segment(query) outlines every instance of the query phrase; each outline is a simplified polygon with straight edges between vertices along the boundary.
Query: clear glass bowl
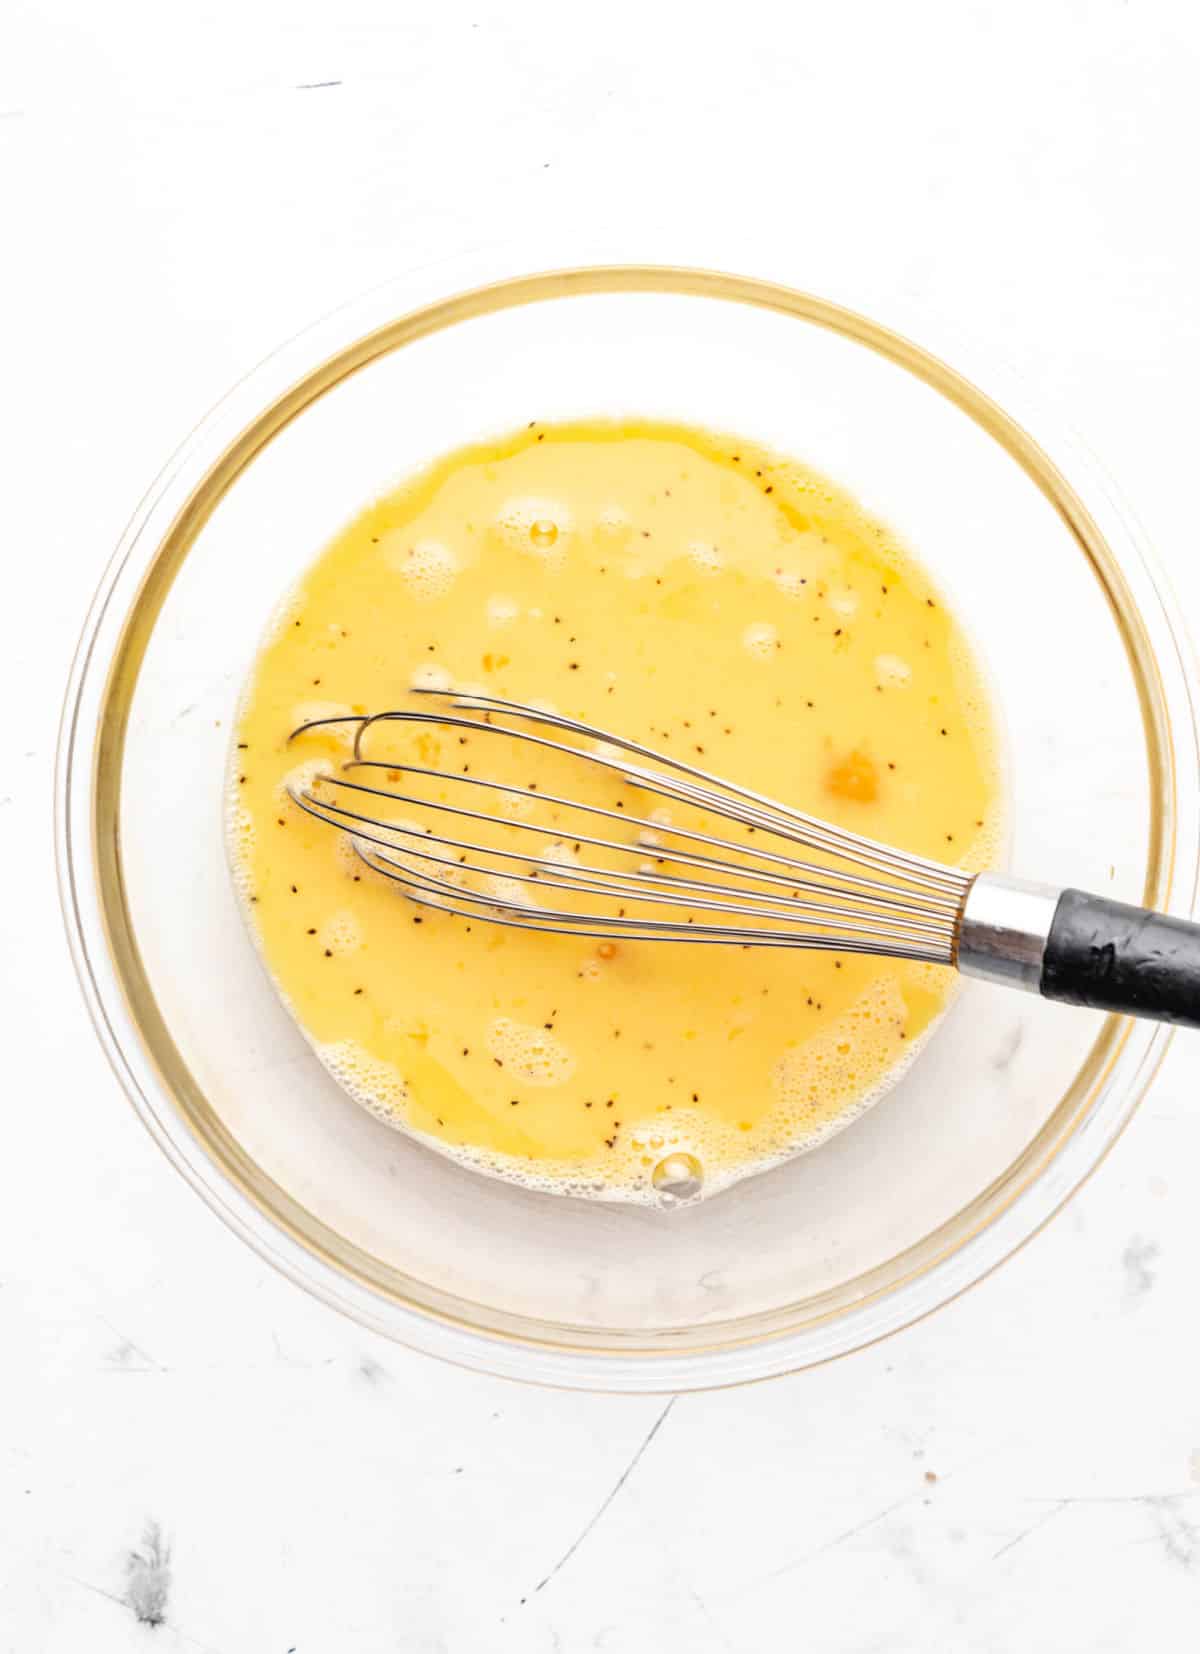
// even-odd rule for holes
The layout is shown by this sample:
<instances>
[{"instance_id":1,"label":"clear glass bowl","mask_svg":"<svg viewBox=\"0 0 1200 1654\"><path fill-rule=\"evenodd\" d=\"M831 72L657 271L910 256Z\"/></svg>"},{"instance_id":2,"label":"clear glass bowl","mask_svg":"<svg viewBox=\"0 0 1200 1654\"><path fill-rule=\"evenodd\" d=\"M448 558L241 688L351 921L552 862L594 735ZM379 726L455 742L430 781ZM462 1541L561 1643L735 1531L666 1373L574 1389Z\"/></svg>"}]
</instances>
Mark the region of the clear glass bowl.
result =
<instances>
[{"instance_id":1,"label":"clear glass bowl","mask_svg":"<svg viewBox=\"0 0 1200 1654\"><path fill-rule=\"evenodd\" d=\"M529 420L628 413L684 419L757 437L834 475L905 534L954 601L990 667L1009 736L1015 871L1190 914L1195 892L1200 805L1192 668L1176 614L1129 520L1091 466L1012 386L1001 395L864 317L778 285L698 270L618 266L538 274L442 297L407 285L378 290L307 332L245 379L191 436L140 506L88 616L68 690L60 752L57 831L63 901L78 972L99 1034L125 1089L155 1139L197 1190L261 1254L321 1298L400 1341L466 1365L536 1381L603 1389L677 1390L727 1384L800 1368L866 1344L941 1305L1026 1241L1094 1167L1127 1121L1163 1054L1168 1033L971 983L914 1070L869 1113L819 1150L696 1207L670 1213L591 1206L482 1180L379 1124L338 1090L280 1007L243 930L222 856L223 761L237 694L269 610L330 534L368 498L446 449Z\"/></svg>"}]
</instances>

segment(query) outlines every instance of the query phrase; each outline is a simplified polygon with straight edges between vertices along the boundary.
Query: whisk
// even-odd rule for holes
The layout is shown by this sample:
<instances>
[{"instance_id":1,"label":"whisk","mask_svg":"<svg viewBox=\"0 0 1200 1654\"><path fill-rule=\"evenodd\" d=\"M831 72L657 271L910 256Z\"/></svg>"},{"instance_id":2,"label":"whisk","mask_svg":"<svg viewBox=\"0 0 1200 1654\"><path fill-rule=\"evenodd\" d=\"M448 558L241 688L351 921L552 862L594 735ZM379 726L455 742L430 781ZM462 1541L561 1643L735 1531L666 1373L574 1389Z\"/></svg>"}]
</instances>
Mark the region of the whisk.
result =
<instances>
[{"instance_id":1,"label":"whisk","mask_svg":"<svg viewBox=\"0 0 1200 1654\"><path fill-rule=\"evenodd\" d=\"M626 738L549 710L488 695L422 690L417 707L308 721L290 739L328 725L356 723L351 758L288 786L293 802L312 817L347 833L364 864L399 884L415 904L489 924L620 942L815 949L925 961L1069 1003L1200 1027L1200 926L1080 891L949 866L854 833ZM574 765L564 792L428 763L377 751L378 738L400 726L485 744L498 760L537 752L542 762ZM661 806L646 814L577 796L570 777L596 779L596 768L625 787L686 808L685 822L677 824ZM416 821L394 814L397 807L434 818ZM534 805L548 820L528 819Z\"/></svg>"}]
</instances>

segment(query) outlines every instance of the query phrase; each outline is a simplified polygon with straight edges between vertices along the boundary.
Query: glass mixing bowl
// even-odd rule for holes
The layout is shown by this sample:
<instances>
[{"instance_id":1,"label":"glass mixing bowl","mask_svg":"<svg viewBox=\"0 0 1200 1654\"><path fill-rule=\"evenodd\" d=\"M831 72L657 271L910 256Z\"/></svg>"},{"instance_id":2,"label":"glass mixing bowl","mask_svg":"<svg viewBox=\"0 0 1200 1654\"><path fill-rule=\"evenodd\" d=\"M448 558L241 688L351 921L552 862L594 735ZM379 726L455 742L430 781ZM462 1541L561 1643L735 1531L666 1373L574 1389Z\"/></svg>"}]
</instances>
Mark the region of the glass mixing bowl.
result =
<instances>
[{"instance_id":1,"label":"glass mixing bowl","mask_svg":"<svg viewBox=\"0 0 1200 1654\"><path fill-rule=\"evenodd\" d=\"M835 476L906 536L957 606L992 674L1010 745L1014 872L1192 913L1200 822L1193 673L1176 614L1128 518L1090 464L1011 386L1000 394L867 318L782 286L700 270L616 266L536 274L444 296L406 284L376 291L304 334L244 380L190 437L139 508L95 597L69 684L60 750L57 830L63 900L75 961L96 1027L122 1084L151 1133L192 1185L259 1253L322 1299L410 1346L499 1374L586 1388L677 1391L788 1372L864 1345L944 1303L1028 1239L1092 1169L1124 1126L1162 1057L1168 1032L972 983L910 1073L865 1116L821 1148L700 1205L670 1212L577 1203L478 1178L379 1123L338 1090L280 1006L241 923L223 857L221 791L234 703L269 611L330 535L370 497L445 450L531 420L629 413L680 419L756 437Z\"/></svg>"}]
</instances>

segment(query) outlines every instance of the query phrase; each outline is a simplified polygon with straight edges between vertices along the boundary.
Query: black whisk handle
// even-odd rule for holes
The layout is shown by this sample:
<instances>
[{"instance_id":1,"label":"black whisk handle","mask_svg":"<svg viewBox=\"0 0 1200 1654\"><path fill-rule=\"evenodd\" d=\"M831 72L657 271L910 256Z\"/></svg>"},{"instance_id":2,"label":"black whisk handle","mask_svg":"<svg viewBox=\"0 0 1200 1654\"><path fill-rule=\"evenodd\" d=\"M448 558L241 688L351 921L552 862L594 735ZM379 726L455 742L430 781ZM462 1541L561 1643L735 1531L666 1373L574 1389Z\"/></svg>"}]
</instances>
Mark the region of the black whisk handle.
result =
<instances>
[{"instance_id":1,"label":"black whisk handle","mask_svg":"<svg viewBox=\"0 0 1200 1654\"><path fill-rule=\"evenodd\" d=\"M1200 925L1068 888L1060 896L1045 944L1040 985L1041 994L1048 999L1192 1027L1200 1027Z\"/></svg>"},{"instance_id":2,"label":"black whisk handle","mask_svg":"<svg viewBox=\"0 0 1200 1654\"><path fill-rule=\"evenodd\" d=\"M962 973L1040 994L1049 1000L1200 1028L1200 925L1070 888L1037 884L1004 874L984 873L975 876L964 900L956 941L955 962Z\"/></svg>"}]
</instances>

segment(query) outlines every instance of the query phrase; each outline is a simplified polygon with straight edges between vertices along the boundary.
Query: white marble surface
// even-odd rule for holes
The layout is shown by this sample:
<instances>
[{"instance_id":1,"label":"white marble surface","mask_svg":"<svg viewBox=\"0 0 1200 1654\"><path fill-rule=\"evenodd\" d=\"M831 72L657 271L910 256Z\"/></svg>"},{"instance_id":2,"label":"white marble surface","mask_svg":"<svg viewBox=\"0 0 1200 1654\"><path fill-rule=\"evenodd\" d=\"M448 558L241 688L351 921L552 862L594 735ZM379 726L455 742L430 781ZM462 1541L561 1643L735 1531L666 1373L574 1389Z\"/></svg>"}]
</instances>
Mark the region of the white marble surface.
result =
<instances>
[{"instance_id":1,"label":"white marble surface","mask_svg":"<svg viewBox=\"0 0 1200 1654\"><path fill-rule=\"evenodd\" d=\"M992 341L1057 397L1130 495L1192 610L1200 605L1195 464L1200 258L1195 205L1200 17L1190 0L963 0L688 8L659 5L309 3L8 0L0 14L0 541L8 572L2 686L9 719L0 789L6 1124L0 1173L0 1650L23 1654L197 1649L227 1654L374 1654L378 1651L758 1651L1170 1654L1196 1648L1200 1610L1200 1395L1194 1378L1200 1241L1200 1037L1179 1038L1143 1110L1109 1161L1052 1229L968 1298L884 1346L830 1368L742 1392L664 1400L542 1393L444 1368L362 1333L273 1276L185 1190L126 1107L85 1022L59 931L48 824L52 753L62 678L91 587L132 504L182 432L241 369L317 312L395 271L498 243L706 258L829 291L889 290Z\"/></svg>"}]
</instances>

